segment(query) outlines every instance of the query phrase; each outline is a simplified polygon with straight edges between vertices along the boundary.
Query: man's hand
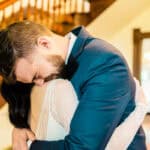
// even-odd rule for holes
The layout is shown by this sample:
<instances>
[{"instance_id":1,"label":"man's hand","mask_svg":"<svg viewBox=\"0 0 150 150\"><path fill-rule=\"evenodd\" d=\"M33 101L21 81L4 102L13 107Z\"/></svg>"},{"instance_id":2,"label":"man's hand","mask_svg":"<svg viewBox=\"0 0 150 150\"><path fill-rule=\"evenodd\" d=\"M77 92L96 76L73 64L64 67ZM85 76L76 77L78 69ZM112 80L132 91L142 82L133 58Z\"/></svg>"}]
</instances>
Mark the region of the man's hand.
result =
<instances>
[{"instance_id":1,"label":"man's hand","mask_svg":"<svg viewBox=\"0 0 150 150\"><path fill-rule=\"evenodd\" d=\"M31 130L27 129L23 128L25 129L14 128L12 134L12 144L13 150L28 150L27 141L29 140L33 141L35 140L35 136L33 132Z\"/></svg>"}]
</instances>

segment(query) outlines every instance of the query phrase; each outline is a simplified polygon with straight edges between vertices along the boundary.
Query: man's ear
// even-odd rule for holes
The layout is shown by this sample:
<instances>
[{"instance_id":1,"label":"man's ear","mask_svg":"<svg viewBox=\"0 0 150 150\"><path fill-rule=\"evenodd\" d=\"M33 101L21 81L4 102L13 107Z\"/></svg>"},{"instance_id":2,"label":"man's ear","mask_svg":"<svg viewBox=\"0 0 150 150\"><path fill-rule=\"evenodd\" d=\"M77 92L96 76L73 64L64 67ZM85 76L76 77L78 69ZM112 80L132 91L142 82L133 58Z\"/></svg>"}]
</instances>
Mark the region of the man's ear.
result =
<instances>
[{"instance_id":1,"label":"man's ear","mask_svg":"<svg viewBox=\"0 0 150 150\"><path fill-rule=\"evenodd\" d=\"M49 50L51 43L50 38L46 36L42 36L38 38L37 41L37 45L41 47L48 48Z\"/></svg>"}]
</instances>

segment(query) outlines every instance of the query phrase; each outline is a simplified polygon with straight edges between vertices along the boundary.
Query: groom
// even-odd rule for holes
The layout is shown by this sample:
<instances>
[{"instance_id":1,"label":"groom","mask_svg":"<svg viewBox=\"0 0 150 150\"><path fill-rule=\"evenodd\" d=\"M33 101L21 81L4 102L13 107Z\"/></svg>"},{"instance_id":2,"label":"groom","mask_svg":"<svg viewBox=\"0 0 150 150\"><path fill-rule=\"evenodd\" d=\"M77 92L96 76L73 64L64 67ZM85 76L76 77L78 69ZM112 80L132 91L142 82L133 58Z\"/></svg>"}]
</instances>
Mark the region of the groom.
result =
<instances>
[{"instance_id":1,"label":"groom","mask_svg":"<svg viewBox=\"0 0 150 150\"><path fill-rule=\"evenodd\" d=\"M0 74L9 82L19 81L25 83L34 83L41 86L47 81L58 77L61 73L65 73L63 77L70 80L78 96L79 103L70 125L70 133L66 136L64 140L56 141L42 141L34 140L31 145L30 149L33 150L104 150L115 128L132 112L135 107L134 97L135 99L135 84L126 62L121 54L113 46L102 40L94 38L86 31L84 27L79 27L70 32L67 36L63 37L53 33L43 26L32 22L25 21L12 24L0 32L0 68L1 66ZM28 138L32 140L33 136L32 132L28 130L15 128L13 132L13 143L16 150L20 150L26 147L25 143ZM146 150L144 133L142 128L140 128L137 133L134 139L128 148L128 150Z\"/></svg>"}]
</instances>

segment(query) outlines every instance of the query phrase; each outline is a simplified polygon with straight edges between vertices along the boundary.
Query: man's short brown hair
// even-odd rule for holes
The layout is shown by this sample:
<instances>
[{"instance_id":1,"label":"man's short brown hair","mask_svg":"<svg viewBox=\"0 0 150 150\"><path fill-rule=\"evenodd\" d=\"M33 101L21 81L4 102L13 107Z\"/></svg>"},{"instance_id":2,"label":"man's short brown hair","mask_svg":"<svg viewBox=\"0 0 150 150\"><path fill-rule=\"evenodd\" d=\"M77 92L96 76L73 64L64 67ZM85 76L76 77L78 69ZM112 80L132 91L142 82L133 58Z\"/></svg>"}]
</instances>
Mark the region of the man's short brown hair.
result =
<instances>
[{"instance_id":1,"label":"man's short brown hair","mask_svg":"<svg viewBox=\"0 0 150 150\"><path fill-rule=\"evenodd\" d=\"M37 39L41 36L51 36L52 34L52 32L46 27L42 25L29 21L23 21L21 22L17 22L10 25L7 28L0 31L0 74L6 79L12 79L13 77L13 67L17 58L25 57L32 52L32 51L37 43Z\"/></svg>"}]
</instances>

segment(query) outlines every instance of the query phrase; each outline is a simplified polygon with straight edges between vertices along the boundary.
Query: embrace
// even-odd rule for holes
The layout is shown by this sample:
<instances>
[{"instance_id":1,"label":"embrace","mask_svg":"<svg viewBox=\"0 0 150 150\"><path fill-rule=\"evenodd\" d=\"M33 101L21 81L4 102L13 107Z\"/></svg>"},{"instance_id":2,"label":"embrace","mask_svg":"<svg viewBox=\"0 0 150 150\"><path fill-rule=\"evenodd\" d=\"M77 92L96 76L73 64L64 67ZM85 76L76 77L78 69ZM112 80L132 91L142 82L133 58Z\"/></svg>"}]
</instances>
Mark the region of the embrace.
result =
<instances>
[{"instance_id":1,"label":"embrace","mask_svg":"<svg viewBox=\"0 0 150 150\"><path fill-rule=\"evenodd\" d=\"M9 105L9 117L14 127L12 135L12 144L13 150L25 150L29 149L34 150L127 150L146 150L145 137L144 132L141 126L142 122L147 111L147 103L143 92L137 80L132 76L125 60L118 50L110 44L103 40L95 38L88 33L84 27L77 27L65 36L61 36L54 33L44 26L28 21L17 22L0 31L0 75L2 75L4 80L1 89L2 94Z\"/></svg>"}]
</instances>

